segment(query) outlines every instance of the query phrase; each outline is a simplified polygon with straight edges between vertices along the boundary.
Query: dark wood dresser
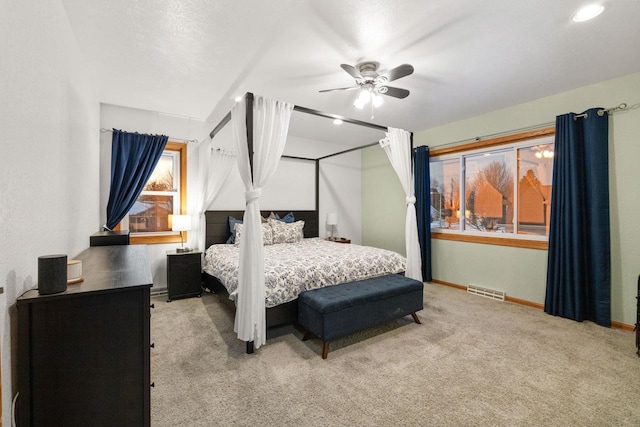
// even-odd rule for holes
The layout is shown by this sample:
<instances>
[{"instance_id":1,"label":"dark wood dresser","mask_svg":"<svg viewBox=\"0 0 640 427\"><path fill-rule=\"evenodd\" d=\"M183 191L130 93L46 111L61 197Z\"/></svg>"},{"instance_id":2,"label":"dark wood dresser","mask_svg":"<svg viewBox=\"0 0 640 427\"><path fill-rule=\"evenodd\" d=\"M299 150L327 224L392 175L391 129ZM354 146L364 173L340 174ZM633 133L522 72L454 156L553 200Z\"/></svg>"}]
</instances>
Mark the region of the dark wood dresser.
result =
<instances>
[{"instance_id":1,"label":"dark wood dresser","mask_svg":"<svg viewBox=\"0 0 640 427\"><path fill-rule=\"evenodd\" d=\"M125 246L92 246L75 258L82 260L84 282L68 286L67 291L51 295L39 295L37 290L28 291L17 299L18 321L18 384L17 419L20 426L150 426L150 289L152 281L146 245Z\"/></svg>"}]
</instances>

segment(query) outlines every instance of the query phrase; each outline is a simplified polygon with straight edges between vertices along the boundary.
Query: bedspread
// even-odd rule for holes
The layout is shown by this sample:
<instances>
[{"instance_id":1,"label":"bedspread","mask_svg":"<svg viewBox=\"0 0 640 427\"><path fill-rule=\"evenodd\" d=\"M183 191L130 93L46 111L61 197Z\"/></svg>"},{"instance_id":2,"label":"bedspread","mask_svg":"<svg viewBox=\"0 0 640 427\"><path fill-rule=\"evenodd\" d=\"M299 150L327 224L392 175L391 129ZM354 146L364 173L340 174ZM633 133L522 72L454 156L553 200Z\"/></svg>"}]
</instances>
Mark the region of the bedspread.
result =
<instances>
[{"instance_id":1,"label":"bedspread","mask_svg":"<svg viewBox=\"0 0 640 427\"><path fill-rule=\"evenodd\" d=\"M382 275L403 272L405 268L405 258L396 252L372 247L349 244L341 244L318 238L310 238L300 242L269 245L264 246L266 307L272 307L293 300L303 291ZM205 272L215 277L226 287L231 299L236 300L238 280L239 246L226 244L214 245L207 249L203 268Z\"/></svg>"}]
</instances>

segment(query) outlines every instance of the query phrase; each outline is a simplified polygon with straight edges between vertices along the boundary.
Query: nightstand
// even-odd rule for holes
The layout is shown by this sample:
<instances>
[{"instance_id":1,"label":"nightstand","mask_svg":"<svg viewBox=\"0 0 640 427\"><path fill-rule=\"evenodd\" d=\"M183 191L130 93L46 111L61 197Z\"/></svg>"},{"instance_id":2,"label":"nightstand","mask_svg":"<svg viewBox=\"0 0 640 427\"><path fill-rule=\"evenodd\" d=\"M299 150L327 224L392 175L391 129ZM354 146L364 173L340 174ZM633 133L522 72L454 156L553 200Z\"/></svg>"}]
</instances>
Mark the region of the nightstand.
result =
<instances>
[{"instance_id":1,"label":"nightstand","mask_svg":"<svg viewBox=\"0 0 640 427\"><path fill-rule=\"evenodd\" d=\"M337 243L350 244L351 242L351 240L350 239L342 238L338 238L330 239L332 238L327 238L326 240Z\"/></svg>"},{"instance_id":2,"label":"nightstand","mask_svg":"<svg viewBox=\"0 0 640 427\"><path fill-rule=\"evenodd\" d=\"M167 251L167 284L168 296L167 303L175 299L191 297L195 296L200 297L202 293L201 276L201 252L197 251L179 253L174 250L172 251Z\"/></svg>"}]
</instances>

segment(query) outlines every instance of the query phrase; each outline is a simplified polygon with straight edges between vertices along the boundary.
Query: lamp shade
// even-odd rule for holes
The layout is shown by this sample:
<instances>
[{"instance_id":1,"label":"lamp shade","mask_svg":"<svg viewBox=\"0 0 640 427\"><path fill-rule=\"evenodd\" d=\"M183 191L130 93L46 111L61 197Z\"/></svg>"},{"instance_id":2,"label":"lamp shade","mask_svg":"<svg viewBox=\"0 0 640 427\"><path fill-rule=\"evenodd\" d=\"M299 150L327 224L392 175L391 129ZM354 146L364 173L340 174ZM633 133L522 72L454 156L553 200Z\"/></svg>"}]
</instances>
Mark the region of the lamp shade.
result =
<instances>
[{"instance_id":1,"label":"lamp shade","mask_svg":"<svg viewBox=\"0 0 640 427\"><path fill-rule=\"evenodd\" d=\"M333 226L338 224L338 214L336 213L328 213L327 215L326 224L329 225Z\"/></svg>"},{"instance_id":2,"label":"lamp shade","mask_svg":"<svg viewBox=\"0 0 640 427\"><path fill-rule=\"evenodd\" d=\"M191 215L171 215L171 223L172 231L187 231L191 230Z\"/></svg>"}]
</instances>

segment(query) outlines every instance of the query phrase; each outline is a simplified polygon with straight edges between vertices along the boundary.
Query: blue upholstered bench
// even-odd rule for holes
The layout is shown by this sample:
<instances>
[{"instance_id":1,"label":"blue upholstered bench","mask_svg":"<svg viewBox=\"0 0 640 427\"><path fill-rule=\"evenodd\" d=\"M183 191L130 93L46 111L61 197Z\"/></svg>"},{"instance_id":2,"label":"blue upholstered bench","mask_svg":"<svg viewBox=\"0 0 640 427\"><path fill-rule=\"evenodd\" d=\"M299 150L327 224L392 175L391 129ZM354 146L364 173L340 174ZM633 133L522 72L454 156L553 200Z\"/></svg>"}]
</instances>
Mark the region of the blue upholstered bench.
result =
<instances>
[{"instance_id":1,"label":"blue upholstered bench","mask_svg":"<svg viewBox=\"0 0 640 427\"><path fill-rule=\"evenodd\" d=\"M298 296L298 322L305 330L304 341L312 334L320 338L323 342L322 358L327 359L330 341L410 314L416 323L421 324L415 312L423 309L423 283L398 274L393 274L307 291Z\"/></svg>"}]
</instances>

